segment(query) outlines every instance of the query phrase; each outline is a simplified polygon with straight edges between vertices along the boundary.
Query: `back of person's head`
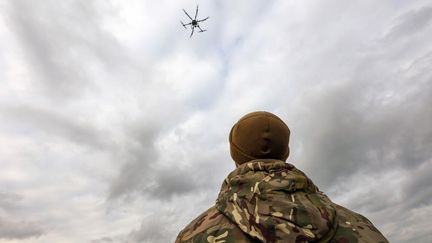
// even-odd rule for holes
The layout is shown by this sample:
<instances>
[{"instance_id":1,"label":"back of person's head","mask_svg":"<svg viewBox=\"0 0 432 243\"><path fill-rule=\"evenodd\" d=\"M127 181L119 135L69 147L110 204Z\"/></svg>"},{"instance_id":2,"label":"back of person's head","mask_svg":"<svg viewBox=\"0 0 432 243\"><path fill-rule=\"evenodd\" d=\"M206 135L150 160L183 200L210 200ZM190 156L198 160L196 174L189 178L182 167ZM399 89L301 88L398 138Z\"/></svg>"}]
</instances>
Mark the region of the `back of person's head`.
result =
<instances>
[{"instance_id":1,"label":"back of person's head","mask_svg":"<svg viewBox=\"0 0 432 243\"><path fill-rule=\"evenodd\" d=\"M289 141L290 131L287 125L277 116L271 113L263 111L256 111L248 114L242 117L232 128L229 137L231 156L236 163L237 166L249 161L256 159L275 159L285 161L289 155Z\"/></svg>"}]
</instances>

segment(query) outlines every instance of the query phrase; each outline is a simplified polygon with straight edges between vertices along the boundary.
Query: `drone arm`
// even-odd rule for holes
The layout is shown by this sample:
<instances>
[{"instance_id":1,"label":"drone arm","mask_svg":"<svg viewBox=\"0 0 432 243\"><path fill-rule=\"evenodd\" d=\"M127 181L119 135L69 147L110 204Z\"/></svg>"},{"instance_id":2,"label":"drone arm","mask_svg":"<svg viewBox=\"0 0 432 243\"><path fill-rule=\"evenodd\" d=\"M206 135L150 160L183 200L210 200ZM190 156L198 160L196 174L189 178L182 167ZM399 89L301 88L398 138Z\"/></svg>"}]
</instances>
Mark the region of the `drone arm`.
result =
<instances>
[{"instance_id":1,"label":"drone arm","mask_svg":"<svg viewBox=\"0 0 432 243\"><path fill-rule=\"evenodd\" d=\"M194 32L194 27L192 25L192 31L190 35L190 39L191 38Z\"/></svg>"},{"instance_id":2,"label":"drone arm","mask_svg":"<svg viewBox=\"0 0 432 243\"><path fill-rule=\"evenodd\" d=\"M192 24L191 22L186 24L185 24L181 21L180 20L181 23L184 27Z\"/></svg>"},{"instance_id":3,"label":"drone arm","mask_svg":"<svg viewBox=\"0 0 432 243\"><path fill-rule=\"evenodd\" d=\"M208 19L210 18L208 17L205 18L200 20L197 20L197 22L202 22L207 20Z\"/></svg>"},{"instance_id":4,"label":"drone arm","mask_svg":"<svg viewBox=\"0 0 432 243\"><path fill-rule=\"evenodd\" d=\"M195 19L196 20L198 13L198 4L197 6L195 16L194 20Z\"/></svg>"},{"instance_id":5,"label":"drone arm","mask_svg":"<svg viewBox=\"0 0 432 243\"><path fill-rule=\"evenodd\" d=\"M187 28L185 27L189 24L184 24L181 20L180 22L185 29Z\"/></svg>"},{"instance_id":6,"label":"drone arm","mask_svg":"<svg viewBox=\"0 0 432 243\"><path fill-rule=\"evenodd\" d=\"M200 32L205 32L207 30L203 29L205 30L201 29L202 28L198 25L197 27L199 28Z\"/></svg>"},{"instance_id":7,"label":"drone arm","mask_svg":"<svg viewBox=\"0 0 432 243\"><path fill-rule=\"evenodd\" d=\"M185 10L186 9L183 9L184 13L188 16L190 20L193 20Z\"/></svg>"}]
</instances>

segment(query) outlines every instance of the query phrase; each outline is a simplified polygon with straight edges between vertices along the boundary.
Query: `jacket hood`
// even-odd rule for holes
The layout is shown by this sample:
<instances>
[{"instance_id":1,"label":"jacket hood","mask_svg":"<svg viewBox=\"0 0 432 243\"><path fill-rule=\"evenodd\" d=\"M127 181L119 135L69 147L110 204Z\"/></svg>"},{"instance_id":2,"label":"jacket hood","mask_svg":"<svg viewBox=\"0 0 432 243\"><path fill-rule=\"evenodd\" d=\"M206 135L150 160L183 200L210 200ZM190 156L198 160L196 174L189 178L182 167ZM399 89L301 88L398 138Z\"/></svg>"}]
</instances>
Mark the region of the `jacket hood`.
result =
<instances>
[{"instance_id":1,"label":"jacket hood","mask_svg":"<svg viewBox=\"0 0 432 243\"><path fill-rule=\"evenodd\" d=\"M241 165L228 175L223 184L216 202L216 208L233 222L245 233L263 242L287 242L287 239L293 239L288 242L325 241L333 236L336 220L336 213L331 201L321 192L305 174L292 165L279 160L254 160Z\"/></svg>"}]
</instances>

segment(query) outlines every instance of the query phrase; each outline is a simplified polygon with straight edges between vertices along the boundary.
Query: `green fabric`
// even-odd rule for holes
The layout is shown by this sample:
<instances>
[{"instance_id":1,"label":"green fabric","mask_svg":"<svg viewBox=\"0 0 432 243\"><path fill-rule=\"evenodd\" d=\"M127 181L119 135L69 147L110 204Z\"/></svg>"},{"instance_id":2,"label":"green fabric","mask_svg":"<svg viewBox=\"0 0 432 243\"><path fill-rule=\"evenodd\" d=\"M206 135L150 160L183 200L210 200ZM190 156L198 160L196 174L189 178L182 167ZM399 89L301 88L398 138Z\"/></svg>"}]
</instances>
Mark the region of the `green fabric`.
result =
<instances>
[{"instance_id":1,"label":"green fabric","mask_svg":"<svg viewBox=\"0 0 432 243\"><path fill-rule=\"evenodd\" d=\"M324 193L320 191L306 175L292 165L282 161L272 160L254 160L241 165L227 176L223 184L215 205L192 222L178 236L176 243L191 243L196 242L217 243L240 242L248 243L255 242L275 243L290 242L371 243L388 242L385 238L373 225L370 221L361 215L351 211L332 202Z\"/></svg>"}]
</instances>

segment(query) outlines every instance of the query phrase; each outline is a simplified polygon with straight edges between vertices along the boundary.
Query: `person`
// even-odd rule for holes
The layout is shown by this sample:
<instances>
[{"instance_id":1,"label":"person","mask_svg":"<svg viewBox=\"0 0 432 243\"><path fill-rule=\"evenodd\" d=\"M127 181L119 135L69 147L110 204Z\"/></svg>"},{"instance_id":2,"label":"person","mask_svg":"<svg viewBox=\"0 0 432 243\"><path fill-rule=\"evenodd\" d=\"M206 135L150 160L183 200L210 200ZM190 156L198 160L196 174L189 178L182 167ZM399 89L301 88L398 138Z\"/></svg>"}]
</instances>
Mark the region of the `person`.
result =
<instances>
[{"instance_id":1,"label":"person","mask_svg":"<svg viewBox=\"0 0 432 243\"><path fill-rule=\"evenodd\" d=\"M356 242L384 243L389 242L366 217L361 215L334 203L322 192L315 185L304 173L291 164L285 162L289 155L289 141L290 131L287 125L277 116L268 112L259 111L250 113L244 116L232 127L229 137L231 155L236 165L236 169L230 173L224 181L217 199L215 205L200 215L178 234L175 243L240 243L263 242L268 243L313 242L352 243Z\"/></svg>"}]
</instances>

